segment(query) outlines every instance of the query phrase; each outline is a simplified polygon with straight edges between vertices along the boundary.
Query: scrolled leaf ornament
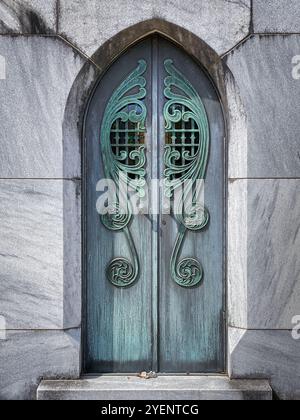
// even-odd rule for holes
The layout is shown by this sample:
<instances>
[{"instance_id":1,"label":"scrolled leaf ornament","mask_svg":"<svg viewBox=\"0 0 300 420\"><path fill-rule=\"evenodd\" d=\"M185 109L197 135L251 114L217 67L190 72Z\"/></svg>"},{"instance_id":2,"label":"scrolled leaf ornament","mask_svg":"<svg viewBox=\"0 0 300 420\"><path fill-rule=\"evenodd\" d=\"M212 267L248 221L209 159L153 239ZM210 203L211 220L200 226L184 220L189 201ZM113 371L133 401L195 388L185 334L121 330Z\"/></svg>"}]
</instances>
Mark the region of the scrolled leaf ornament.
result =
<instances>
[{"instance_id":1,"label":"scrolled leaf ornament","mask_svg":"<svg viewBox=\"0 0 300 420\"><path fill-rule=\"evenodd\" d=\"M164 107L166 141L164 159L165 166L164 177L164 190L165 196L172 199L175 191L181 189L180 197L173 206L172 210L178 225L178 232L171 258L170 267L172 278L179 286L188 288L197 286L201 283L204 273L201 263L196 258L186 258L179 261L187 231L201 231L208 225L210 218L209 211L198 203L195 182L204 179L208 162L210 141L209 125L205 107L198 93L189 81L174 65L173 60L167 59L164 64L167 75L164 81L165 87L164 93L167 100ZM186 197L192 196L192 205L186 202Z\"/></svg>"},{"instance_id":2,"label":"scrolled leaf ornament","mask_svg":"<svg viewBox=\"0 0 300 420\"><path fill-rule=\"evenodd\" d=\"M119 187L123 184L125 186L124 191L129 187L135 191L141 198L145 196L146 174L145 167L146 161L144 139L146 128L147 109L144 100L147 95L145 74L147 67L146 60L139 60L138 65L113 93L106 107L102 123L100 140L105 177L114 181L118 194L118 201L112 205L107 214L101 216L102 224L109 230L124 233L127 241L131 256L131 261L121 257L111 261L106 270L107 279L116 287L128 287L137 281L139 273L139 259L129 227L132 217L132 211L127 197L120 195L124 194ZM125 209L121 207L120 201L127 203Z\"/></svg>"},{"instance_id":3,"label":"scrolled leaf ornament","mask_svg":"<svg viewBox=\"0 0 300 420\"><path fill-rule=\"evenodd\" d=\"M207 209L198 204L199 205L194 205L186 208L184 211L184 215L182 221L183 225L189 230L194 231L198 231L203 229L208 225L210 217L210 215Z\"/></svg>"},{"instance_id":4,"label":"scrolled leaf ornament","mask_svg":"<svg viewBox=\"0 0 300 420\"><path fill-rule=\"evenodd\" d=\"M131 220L131 214L125 209L122 210L119 203L114 203L108 210L106 214L101 216L101 220L103 225L108 229L114 231L120 231L126 228L129 224Z\"/></svg>"},{"instance_id":5,"label":"scrolled leaf ornament","mask_svg":"<svg viewBox=\"0 0 300 420\"><path fill-rule=\"evenodd\" d=\"M108 265L106 269L106 275L108 279L114 286L119 287L126 287L130 286L135 283L138 277L139 273L139 261L138 256L134 242L130 231L128 227L125 227L123 230L127 240L129 247L131 255L132 262L124 258L117 258L111 261Z\"/></svg>"},{"instance_id":6,"label":"scrolled leaf ornament","mask_svg":"<svg viewBox=\"0 0 300 420\"><path fill-rule=\"evenodd\" d=\"M146 105L143 101L147 95L146 86L146 80L143 76L147 68L146 60L140 60L137 67L121 84L112 95L107 105L104 116L101 129L101 147L105 173L107 177L113 179L117 185L120 180L136 190L141 197L145 196L144 188L146 184L145 177L146 174L145 167L146 160L144 144L140 144L137 138L133 145L133 151L127 146L124 147L120 144L113 147L111 141L112 127L117 123L123 125L123 129L115 130L116 140L120 140L120 134L125 134L124 139L129 140L129 134L132 132L140 134L146 132L145 124L147 113ZM134 124L134 129L129 129L129 122ZM139 88L137 93L131 93L135 88Z\"/></svg>"},{"instance_id":7,"label":"scrolled leaf ornament","mask_svg":"<svg viewBox=\"0 0 300 420\"><path fill-rule=\"evenodd\" d=\"M124 231L130 250L132 262L124 258L117 258L111 261L107 267L106 274L108 279L114 286L119 287L127 287L132 285L137 280L139 273L139 261L133 238L127 226Z\"/></svg>"}]
</instances>

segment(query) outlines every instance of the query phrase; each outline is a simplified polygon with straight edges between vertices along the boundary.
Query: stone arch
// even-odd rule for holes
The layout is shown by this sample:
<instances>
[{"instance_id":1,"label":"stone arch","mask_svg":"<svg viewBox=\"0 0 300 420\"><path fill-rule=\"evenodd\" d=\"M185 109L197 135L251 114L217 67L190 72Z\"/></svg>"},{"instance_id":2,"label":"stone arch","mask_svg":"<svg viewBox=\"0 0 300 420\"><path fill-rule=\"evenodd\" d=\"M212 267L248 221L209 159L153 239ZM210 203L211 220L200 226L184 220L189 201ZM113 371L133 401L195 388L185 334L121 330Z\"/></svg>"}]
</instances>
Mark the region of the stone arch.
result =
<instances>
[{"instance_id":1,"label":"stone arch","mask_svg":"<svg viewBox=\"0 0 300 420\"><path fill-rule=\"evenodd\" d=\"M222 58L206 43L193 33L175 24L159 19L150 19L129 27L115 35L99 47L93 56L89 58L74 82L66 104L63 126L64 174L76 173L79 179L81 175L80 165L82 146L82 131L84 123L84 114L91 92L96 88L97 82L115 60L124 52L143 38L156 33L162 35L176 44L192 57L201 67L205 69L212 80L220 96L227 128L227 141L230 146L228 153L229 179L231 171L231 166L242 165L248 165L243 160L246 155L247 141L246 116L242 100L233 75ZM240 153L239 159L234 158ZM70 164L75 157L75 162ZM243 154L239 151L243 148Z\"/></svg>"}]
</instances>

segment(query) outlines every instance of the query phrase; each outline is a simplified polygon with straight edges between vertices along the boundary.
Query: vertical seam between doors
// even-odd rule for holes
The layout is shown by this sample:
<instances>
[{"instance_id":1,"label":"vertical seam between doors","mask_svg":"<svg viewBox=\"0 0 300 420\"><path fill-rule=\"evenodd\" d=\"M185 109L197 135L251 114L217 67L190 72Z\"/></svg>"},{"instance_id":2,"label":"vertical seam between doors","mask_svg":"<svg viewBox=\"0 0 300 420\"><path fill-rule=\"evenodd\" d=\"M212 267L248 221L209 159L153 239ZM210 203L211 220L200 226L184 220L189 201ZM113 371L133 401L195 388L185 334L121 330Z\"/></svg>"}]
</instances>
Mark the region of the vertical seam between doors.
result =
<instances>
[{"instance_id":1,"label":"vertical seam between doors","mask_svg":"<svg viewBox=\"0 0 300 420\"><path fill-rule=\"evenodd\" d=\"M152 250L152 293L152 369L155 371L159 371L159 360L158 356L159 336L159 311L158 296L159 290L158 286L159 272L159 216L156 214L152 214L151 238ZM158 179L158 95L158 39L156 35L152 40L151 69L151 93L152 123L151 132L152 136L151 141L151 179ZM156 195L155 200L157 205L159 203L159 191L152 191L152 194ZM153 196L152 198L152 206L153 204Z\"/></svg>"}]
</instances>

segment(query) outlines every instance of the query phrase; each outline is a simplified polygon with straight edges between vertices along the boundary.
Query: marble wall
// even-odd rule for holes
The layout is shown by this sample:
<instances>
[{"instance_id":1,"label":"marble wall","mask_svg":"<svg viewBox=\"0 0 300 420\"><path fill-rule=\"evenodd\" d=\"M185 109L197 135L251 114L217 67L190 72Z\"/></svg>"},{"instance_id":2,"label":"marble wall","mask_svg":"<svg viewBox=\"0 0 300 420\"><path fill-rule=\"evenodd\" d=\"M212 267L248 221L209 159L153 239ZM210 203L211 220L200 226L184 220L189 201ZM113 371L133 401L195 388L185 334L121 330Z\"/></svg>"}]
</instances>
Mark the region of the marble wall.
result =
<instances>
[{"instance_id":1,"label":"marble wall","mask_svg":"<svg viewBox=\"0 0 300 420\"><path fill-rule=\"evenodd\" d=\"M300 381L299 359L300 353L300 341L292 337L293 318L300 313L300 205L299 201L300 175L299 107L300 77L295 66L300 51L299 2L254 0L252 18L253 33L242 43L223 57L233 76L244 106L248 140L239 142L235 137L229 146L228 227L228 286L229 344L228 361L229 375L234 378L269 378L274 391L278 398L289 399L299 399Z\"/></svg>"},{"instance_id":2,"label":"marble wall","mask_svg":"<svg viewBox=\"0 0 300 420\"><path fill-rule=\"evenodd\" d=\"M0 253L0 399L35 399L37 386L42 378L78 378L81 370L81 169L81 131L80 120L87 97L97 77L97 67L86 56L57 35L57 2L40 0L2 0L0 4L0 55L5 65L5 76L0 81L1 102L0 109L1 132L0 137L1 150L0 165L0 218L1 222ZM80 97L76 96L76 85L80 85Z\"/></svg>"},{"instance_id":3,"label":"marble wall","mask_svg":"<svg viewBox=\"0 0 300 420\"><path fill-rule=\"evenodd\" d=\"M0 218L1 222L0 253L0 399L34 399L36 388L41 378L77 378L80 374L81 292L81 134L84 106L93 85L103 67L104 55L115 56L110 43L99 55L99 47L126 28L144 21L165 21L181 26L203 40L218 54L220 63L227 69L225 78L229 124L228 183L228 371L232 378L268 378L279 398L300 398L300 341L292 338L292 318L300 313L300 204L299 200L300 184L299 107L300 81L295 70L295 57L300 56L300 33L298 1L240 0L186 0L142 0L137 3L130 0L105 0L0 0L0 55L5 63L5 78L0 77L1 102L0 107L1 132L0 137ZM184 45L188 38L179 40Z\"/></svg>"}]
</instances>

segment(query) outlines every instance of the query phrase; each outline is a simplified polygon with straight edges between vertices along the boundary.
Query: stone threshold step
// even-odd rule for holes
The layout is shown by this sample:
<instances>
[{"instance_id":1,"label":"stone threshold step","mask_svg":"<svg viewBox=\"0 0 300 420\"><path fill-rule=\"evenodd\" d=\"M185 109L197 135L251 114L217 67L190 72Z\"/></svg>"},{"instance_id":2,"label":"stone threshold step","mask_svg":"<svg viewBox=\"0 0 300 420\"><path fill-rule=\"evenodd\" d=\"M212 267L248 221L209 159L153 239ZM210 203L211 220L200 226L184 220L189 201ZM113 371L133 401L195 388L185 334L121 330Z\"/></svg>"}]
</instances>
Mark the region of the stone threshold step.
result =
<instances>
[{"instance_id":1,"label":"stone threshold step","mask_svg":"<svg viewBox=\"0 0 300 420\"><path fill-rule=\"evenodd\" d=\"M143 379L133 376L101 376L97 377L85 377L79 380L43 380L38 388L37 395L37 400L103 400L107 401L120 400L272 400L272 390L268 381L262 380L231 380L225 376L160 376L154 379Z\"/></svg>"}]
</instances>

